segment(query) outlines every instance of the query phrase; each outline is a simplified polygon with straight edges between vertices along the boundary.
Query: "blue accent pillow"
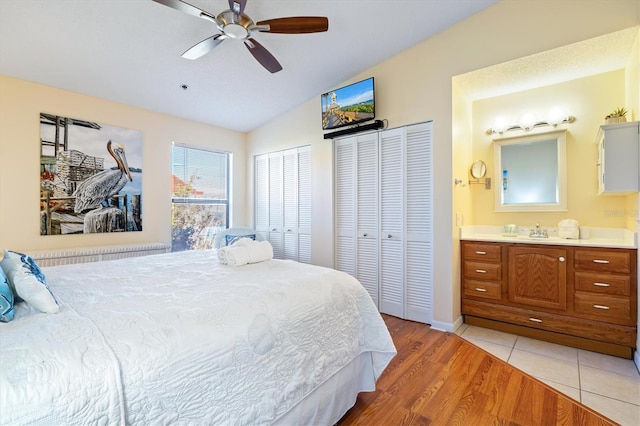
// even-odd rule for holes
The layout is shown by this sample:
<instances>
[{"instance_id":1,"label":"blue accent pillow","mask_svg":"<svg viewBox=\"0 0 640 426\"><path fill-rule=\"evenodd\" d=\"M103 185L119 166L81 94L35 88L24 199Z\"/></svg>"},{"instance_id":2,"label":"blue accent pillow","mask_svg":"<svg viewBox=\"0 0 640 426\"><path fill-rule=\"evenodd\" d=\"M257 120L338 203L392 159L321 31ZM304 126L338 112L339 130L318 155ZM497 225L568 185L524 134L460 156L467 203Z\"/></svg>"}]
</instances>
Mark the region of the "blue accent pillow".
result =
<instances>
[{"instance_id":1,"label":"blue accent pillow","mask_svg":"<svg viewBox=\"0 0 640 426\"><path fill-rule=\"evenodd\" d=\"M55 298L46 283L44 274L34 260L29 256L25 254L17 252L5 250L3 259L0 261L0 265L7 277L16 299L20 298L39 311L47 313L57 313L59 310L59 306Z\"/></svg>"},{"instance_id":2,"label":"blue accent pillow","mask_svg":"<svg viewBox=\"0 0 640 426\"><path fill-rule=\"evenodd\" d=\"M14 298L13 293L3 269L0 267L0 322L8 322L14 319Z\"/></svg>"},{"instance_id":3,"label":"blue accent pillow","mask_svg":"<svg viewBox=\"0 0 640 426\"><path fill-rule=\"evenodd\" d=\"M248 235L225 235L225 239L226 245L227 246L231 245L240 239L245 238L249 238L253 240L256 240L256 235L254 234L250 234Z\"/></svg>"}]
</instances>

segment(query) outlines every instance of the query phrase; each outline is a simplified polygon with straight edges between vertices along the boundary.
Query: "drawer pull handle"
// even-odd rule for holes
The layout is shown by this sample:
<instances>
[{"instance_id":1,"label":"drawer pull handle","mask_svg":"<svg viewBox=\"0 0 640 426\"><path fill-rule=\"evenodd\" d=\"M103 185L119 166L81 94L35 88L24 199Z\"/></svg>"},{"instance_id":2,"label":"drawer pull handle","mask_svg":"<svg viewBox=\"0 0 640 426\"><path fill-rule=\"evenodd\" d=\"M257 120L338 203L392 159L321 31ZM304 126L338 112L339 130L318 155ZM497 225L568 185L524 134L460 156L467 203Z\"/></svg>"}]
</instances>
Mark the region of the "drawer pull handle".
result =
<instances>
[{"instance_id":1,"label":"drawer pull handle","mask_svg":"<svg viewBox=\"0 0 640 426\"><path fill-rule=\"evenodd\" d=\"M487 273L487 271L485 270L480 269L476 269L475 272L480 273Z\"/></svg>"},{"instance_id":2,"label":"drawer pull handle","mask_svg":"<svg viewBox=\"0 0 640 426\"><path fill-rule=\"evenodd\" d=\"M475 251L475 254L482 255L486 255L486 252L484 251Z\"/></svg>"},{"instance_id":3,"label":"drawer pull handle","mask_svg":"<svg viewBox=\"0 0 640 426\"><path fill-rule=\"evenodd\" d=\"M607 260L595 259L594 258L593 263L603 264L607 264L611 263Z\"/></svg>"},{"instance_id":4,"label":"drawer pull handle","mask_svg":"<svg viewBox=\"0 0 640 426\"><path fill-rule=\"evenodd\" d=\"M542 323L543 321L543 320L536 318L531 317L530 316L529 321L538 323Z\"/></svg>"},{"instance_id":5,"label":"drawer pull handle","mask_svg":"<svg viewBox=\"0 0 640 426\"><path fill-rule=\"evenodd\" d=\"M593 307L596 309L607 310L611 309L608 306L604 305L600 305L594 304Z\"/></svg>"},{"instance_id":6,"label":"drawer pull handle","mask_svg":"<svg viewBox=\"0 0 640 426\"><path fill-rule=\"evenodd\" d=\"M594 286L603 287L610 287L610 284L606 283L596 282L593 283Z\"/></svg>"},{"instance_id":7,"label":"drawer pull handle","mask_svg":"<svg viewBox=\"0 0 640 426\"><path fill-rule=\"evenodd\" d=\"M483 288L475 288L476 291L481 292L487 292L487 289Z\"/></svg>"}]
</instances>

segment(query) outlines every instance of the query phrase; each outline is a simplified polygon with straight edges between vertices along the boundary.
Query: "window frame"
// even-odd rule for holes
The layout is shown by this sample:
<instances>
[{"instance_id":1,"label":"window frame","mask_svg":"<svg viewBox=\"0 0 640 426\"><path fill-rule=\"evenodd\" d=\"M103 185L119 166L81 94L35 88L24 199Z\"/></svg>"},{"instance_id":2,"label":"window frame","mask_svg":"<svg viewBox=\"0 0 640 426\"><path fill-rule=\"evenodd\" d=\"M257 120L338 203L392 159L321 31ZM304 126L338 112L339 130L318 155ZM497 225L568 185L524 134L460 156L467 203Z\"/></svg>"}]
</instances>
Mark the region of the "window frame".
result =
<instances>
[{"instance_id":1,"label":"window frame","mask_svg":"<svg viewBox=\"0 0 640 426\"><path fill-rule=\"evenodd\" d=\"M171 149L171 175L181 179L184 183L188 182L188 176L184 176L188 173L188 168L186 158L186 154L183 158L185 171L185 175L179 176L175 174L175 154L174 150L176 147L183 149L185 154L189 151L200 151L209 154L219 154L225 156L225 168L226 174L225 178L224 193L227 198L193 197L180 197L174 195L174 188L172 188L171 197L172 212L174 204L178 205L182 204L205 205L225 205L225 229L229 228L231 204L231 165L232 153L228 151L200 147L174 142L172 142ZM172 215L171 229L173 234L174 227Z\"/></svg>"}]
</instances>

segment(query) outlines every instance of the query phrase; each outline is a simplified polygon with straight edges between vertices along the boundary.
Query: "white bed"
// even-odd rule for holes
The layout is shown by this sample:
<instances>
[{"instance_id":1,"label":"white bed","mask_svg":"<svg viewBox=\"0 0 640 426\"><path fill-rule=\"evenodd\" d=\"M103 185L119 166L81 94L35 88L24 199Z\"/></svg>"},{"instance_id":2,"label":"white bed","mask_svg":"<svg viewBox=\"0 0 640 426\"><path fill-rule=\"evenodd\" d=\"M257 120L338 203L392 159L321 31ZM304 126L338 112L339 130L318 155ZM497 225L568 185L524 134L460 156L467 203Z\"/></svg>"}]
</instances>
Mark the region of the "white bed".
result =
<instances>
[{"instance_id":1,"label":"white bed","mask_svg":"<svg viewBox=\"0 0 640 426\"><path fill-rule=\"evenodd\" d=\"M0 324L0 424L254 424L334 424L355 402L357 392L374 390L376 381L396 352L384 323L365 289L352 276L333 270L289 261L273 260L237 267L218 265L215 251L193 251L103 262L76 264L43 268L49 287L61 306L59 314L38 313L23 303L16 305L15 320Z\"/></svg>"}]
</instances>

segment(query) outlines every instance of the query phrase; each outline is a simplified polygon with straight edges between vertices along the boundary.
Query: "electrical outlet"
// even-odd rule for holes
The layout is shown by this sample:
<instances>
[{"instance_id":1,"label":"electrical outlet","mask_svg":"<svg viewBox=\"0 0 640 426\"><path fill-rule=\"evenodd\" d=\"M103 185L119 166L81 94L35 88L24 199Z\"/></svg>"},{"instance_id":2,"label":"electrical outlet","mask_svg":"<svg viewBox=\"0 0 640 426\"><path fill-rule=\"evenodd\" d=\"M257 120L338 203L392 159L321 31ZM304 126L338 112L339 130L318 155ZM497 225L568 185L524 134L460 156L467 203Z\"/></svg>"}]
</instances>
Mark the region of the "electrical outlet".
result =
<instances>
[{"instance_id":1,"label":"electrical outlet","mask_svg":"<svg viewBox=\"0 0 640 426\"><path fill-rule=\"evenodd\" d=\"M464 223L464 216L461 212L457 212L456 215L456 227L462 227Z\"/></svg>"}]
</instances>

